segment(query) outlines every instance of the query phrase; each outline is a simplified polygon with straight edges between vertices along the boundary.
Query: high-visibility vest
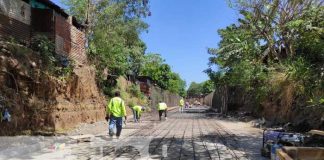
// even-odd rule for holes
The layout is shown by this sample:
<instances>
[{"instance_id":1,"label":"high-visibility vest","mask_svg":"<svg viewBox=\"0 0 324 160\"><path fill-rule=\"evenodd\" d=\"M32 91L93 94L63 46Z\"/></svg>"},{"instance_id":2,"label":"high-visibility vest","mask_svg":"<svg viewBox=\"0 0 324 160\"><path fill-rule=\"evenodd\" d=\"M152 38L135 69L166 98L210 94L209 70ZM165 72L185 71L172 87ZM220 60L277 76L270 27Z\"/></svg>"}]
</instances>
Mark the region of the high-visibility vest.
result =
<instances>
[{"instance_id":1,"label":"high-visibility vest","mask_svg":"<svg viewBox=\"0 0 324 160\"><path fill-rule=\"evenodd\" d=\"M133 108L137 113L138 118L140 116L142 111L142 107L138 105L135 105Z\"/></svg>"},{"instance_id":2,"label":"high-visibility vest","mask_svg":"<svg viewBox=\"0 0 324 160\"><path fill-rule=\"evenodd\" d=\"M126 110L125 104L123 100L119 97L115 97L111 99L107 106L106 110L107 114L113 115L115 117L123 117L127 115Z\"/></svg>"},{"instance_id":3,"label":"high-visibility vest","mask_svg":"<svg viewBox=\"0 0 324 160\"><path fill-rule=\"evenodd\" d=\"M183 107L184 105L184 100L182 98L180 101L180 107Z\"/></svg>"},{"instance_id":4,"label":"high-visibility vest","mask_svg":"<svg viewBox=\"0 0 324 160\"><path fill-rule=\"evenodd\" d=\"M158 104L158 110L166 110L167 109L167 105L164 103L162 102Z\"/></svg>"}]
</instances>

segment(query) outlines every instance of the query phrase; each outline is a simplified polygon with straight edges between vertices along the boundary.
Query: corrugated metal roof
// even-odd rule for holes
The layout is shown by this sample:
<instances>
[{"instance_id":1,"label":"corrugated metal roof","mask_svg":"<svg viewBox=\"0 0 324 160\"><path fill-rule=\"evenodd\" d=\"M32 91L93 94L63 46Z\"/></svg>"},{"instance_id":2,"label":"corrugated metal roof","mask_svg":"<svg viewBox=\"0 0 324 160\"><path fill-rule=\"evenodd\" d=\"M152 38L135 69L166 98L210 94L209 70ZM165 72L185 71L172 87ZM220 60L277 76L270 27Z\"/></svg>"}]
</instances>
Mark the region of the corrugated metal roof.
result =
<instances>
[{"instance_id":1,"label":"corrugated metal roof","mask_svg":"<svg viewBox=\"0 0 324 160\"><path fill-rule=\"evenodd\" d=\"M62 16L66 18L70 15L68 14L59 6L50 0L35 0L42 3L43 3L54 10L58 13L62 15ZM73 17L73 23L77 25L75 26L78 28L83 28L85 27L74 18L76 17Z\"/></svg>"},{"instance_id":2,"label":"corrugated metal roof","mask_svg":"<svg viewBox=\"0 0 324 160\"><path fill-rule=\"evenodd\" d=\"M69 16L63 9L51 1L49 0L35 0L46 5L50 8L51 8L62 15L62 16L67 17Z\"/></svg>"}]
</instances>

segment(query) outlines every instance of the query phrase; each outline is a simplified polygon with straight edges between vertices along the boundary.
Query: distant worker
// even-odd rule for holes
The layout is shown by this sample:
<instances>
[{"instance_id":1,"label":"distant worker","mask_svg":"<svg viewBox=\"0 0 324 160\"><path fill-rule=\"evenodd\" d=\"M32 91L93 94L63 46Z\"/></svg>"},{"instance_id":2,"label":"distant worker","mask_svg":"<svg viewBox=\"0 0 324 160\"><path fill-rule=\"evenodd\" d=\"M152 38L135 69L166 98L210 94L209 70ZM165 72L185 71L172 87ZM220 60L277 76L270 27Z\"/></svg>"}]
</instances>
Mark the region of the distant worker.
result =
<instances>
[{"instance_id":1,"label":"distant worker","mask_svg":"<svg viewBox=\"0 0 324 160\"><path fill-rule=\"evenodd\" d=\"M181 97L179 104L179 112L182 113L183 113L184 101L183 97L182 99Z\"/></svg>"},{"instance_id":2,"label":"distant worker","mask_svg":"<svg viewBox=\"0 0 324 160\"><path fill-rule=\"evenodd\" d=\"M189 108L189 104L190 105L188 101L186 101L185 104L185 108Z\"/></svg>"},{"instance_id":3,"label":"distant worker","mask_svg":"<svg viewBox=\"0 0 324 160\"><path fill-rule=\"evenodd\" d=\"M118 91L115 92L115 97L111 99L106 109L106 116L108 120L109 118L109 136L111 136L112 137L115 133L114 134L115 127L116 125L117 132L116 130L116 136L118 140L121 134L123 121L123 117L125 117L125 122L127 119L126 109L125 105L124 100L123 101L121 97L120 99L120 92Z\"/></svg>"},{"instance_id":4,"label":"distant worker","mask_svg":"<svg viewBox=\"0 0 324 160\"><path fill-rule=\"evenodd\" d=\"M134 122L136 123L140 122L141 114L145 109L145 107L137 105L134 105L132 109L133 109Z\"/></svg>"},{"instance_id":5,"label":"distant worker","mask_svg":"<svg viewBox=\"0 0 324 160\"><path fill-rule=\"evenodd\" d=\"M160 122L162 119L162 114L164 113L166 121L167 119L167 107L166 103L165 103L161 101L160 101L158 105L159 118Z\"/></svg>"}]
</instances>

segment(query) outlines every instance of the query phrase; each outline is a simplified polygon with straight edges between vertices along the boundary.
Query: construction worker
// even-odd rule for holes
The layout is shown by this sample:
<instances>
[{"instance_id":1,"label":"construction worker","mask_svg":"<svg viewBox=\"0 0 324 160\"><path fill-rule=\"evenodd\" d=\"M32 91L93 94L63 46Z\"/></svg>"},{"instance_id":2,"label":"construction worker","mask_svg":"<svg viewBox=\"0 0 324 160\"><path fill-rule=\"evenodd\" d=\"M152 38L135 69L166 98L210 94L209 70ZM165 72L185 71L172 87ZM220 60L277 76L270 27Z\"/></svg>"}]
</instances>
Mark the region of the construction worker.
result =
<instances>
[{"instance_id":1,"label":"construction worker","mask_svg":"<svg viewBox=\"0 0 324 160\"><path fill-rule=\"evenodd\" d=\"M139 119L140 121L142 111L146 110L145 109L144 107L138 105L134 105L136 106L133 106L134 120L135 123L139 122Z\"/></svg>"},{"instance_id":2,"label":"construction worker","mask_svg":"<svg viewBox=\"0 0 324 160\"><path fill-rule=\"evenodd\" d=\"M190 105L188 101L186 101L185 104L185 108L189 108L189 104Z\"/></svg>"},{"instance_id":3,"label":"construction worker","mask_svg":"<svg viewBox=\"0 0 324 160\"><path fill-rule=\"evenodd\" d=\"M183 97L182 99L181 97L179 104L179 112L182 113L183 113L184 101Z\"/></svg>"},{"instance_id":4,"label":"construction worker","mask_svg":"<svg viewBox=\"0 0 324 160\"><path fill-rule=\"evenodd\" d=\"M115 97L111 99L107 106L106 111L106 117L109 117L106 119L109 119L109 136L111 136L111 138L114 134L115 125L117 130L116 132L116 136L118 140L120 135L121 134L123 121L123 117L125 117L125 122L127 119L126 109L124 101L120 97L120 92L118 91L115 92Z\"/></svg>"},{"instance_id":5,"label":"construction worker","mask_svg":"<svg viewBox=\"0 0 324 160\"><path fill-rule=\"evenodd\" d=\"M167 119L167 107L166 103L165 103L161 101L160 102L158 105L159 119L161 122L162 118L161 119L163 112L165 116L166 121Z\"/></svg>"}]
</instances>

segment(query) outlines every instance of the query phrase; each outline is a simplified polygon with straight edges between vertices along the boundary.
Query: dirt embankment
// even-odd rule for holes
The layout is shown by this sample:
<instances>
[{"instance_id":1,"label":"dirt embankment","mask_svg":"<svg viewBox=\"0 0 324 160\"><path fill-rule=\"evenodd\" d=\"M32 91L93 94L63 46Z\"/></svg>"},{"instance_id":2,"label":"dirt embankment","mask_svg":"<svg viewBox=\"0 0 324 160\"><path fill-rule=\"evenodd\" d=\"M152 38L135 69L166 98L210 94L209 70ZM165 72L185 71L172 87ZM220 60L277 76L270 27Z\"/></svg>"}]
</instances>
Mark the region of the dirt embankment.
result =
<instances>
[{"instance_id":1,"label":"dirt embankment","mask_svg":"<svg viewBox=\"0 0 324 160\"><path fill-rule=\"evenodd\" d=\"M324 107L320 105L311 105L307 104L306 99L301 96L297 96L293 85L289 83L283 83L278 91L266 97L264 101L260 104L256 103L255 98L256 97L250 96L254 94L246 93L244 90L237 87L228 88L227 93L227 97L225 97L226 103L226 107L229 112L235 112L239 111L246 112L250 112L252 116L259 117L263 117L267 120L267 124L270 126L282 125L290 123L296 131L300 131L302 132L307 131L311 129L324 129ZM211 106L221 112L221 108L224 104L222 97L223 94L218 91L216 91L204 97L201 101L205 104Z\"/></svg>"},{"instance_id":2,"label":"dirt embankment","mask_svg":"<svg viewBox=\"0 0 324 160\"><path fill-rule=\"evenodd\" d=\"M11 122L4 122L0 123L0 135L11 135L32 132L42 130L53 132L71 128L82 122L88 123L103 120L105 114L104 109L105 99L100 93L96 84L95 77L95 70L86 64L80 65L76 65L73 71L69 76L63 77L54 77L47 73L42 67L40 55L22 46L5 42L0 42L0 79L1 113L6 107L11 115Z\"/></svg>"}]
</instances>

